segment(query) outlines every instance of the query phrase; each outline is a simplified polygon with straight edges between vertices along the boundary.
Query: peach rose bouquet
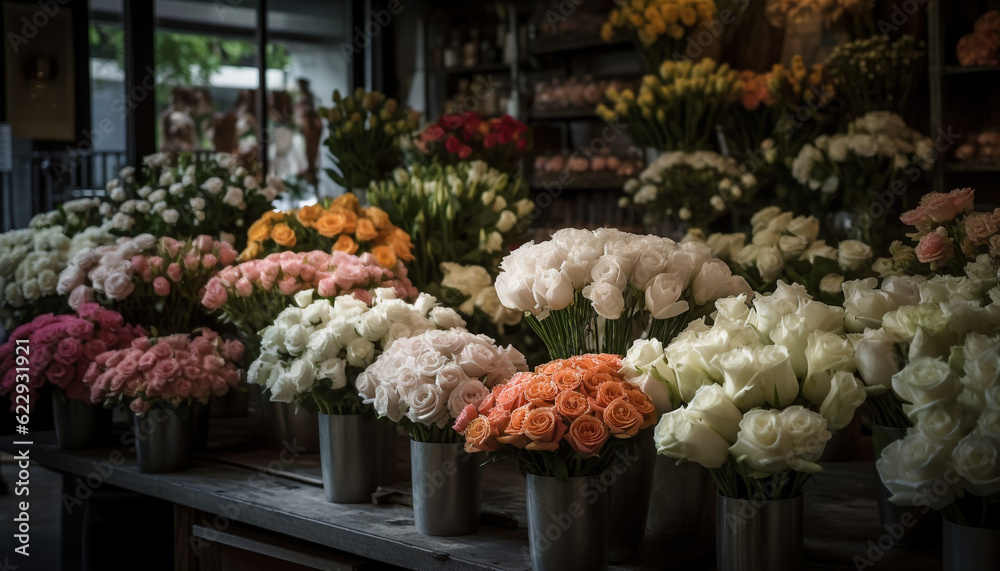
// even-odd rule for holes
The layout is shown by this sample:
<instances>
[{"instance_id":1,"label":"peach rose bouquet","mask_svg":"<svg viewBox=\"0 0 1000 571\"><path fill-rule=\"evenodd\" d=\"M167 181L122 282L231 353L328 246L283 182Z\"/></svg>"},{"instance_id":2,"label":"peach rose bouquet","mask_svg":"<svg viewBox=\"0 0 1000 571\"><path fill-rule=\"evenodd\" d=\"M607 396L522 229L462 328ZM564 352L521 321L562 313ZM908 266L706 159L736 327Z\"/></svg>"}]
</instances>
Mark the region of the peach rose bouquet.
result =
<instances>
[{"instance_id":1,"label":"peach rose bouquet","mask_svg":"<svg viewBox=\"0 0 1000 571\"><path fill-rule=\"evenodd\" d=\"M241 260L256 259L273 253L285 251L304 252L319 250L331 253L338 251L353 254L371 252L378 264L385 268L393 268L398 260L405 263L413 261L412 244L408 233L392 224L387 213L378 207L361 207L357 198L350 192L335 199L285 212L271 211L265 213L247 230L247 247L241 254Z\"/></svg>"},{"instance_id":2,"label":"peach rose bouquet","mask_svg":"<svg viewBox=\"0 0 1000 571\"><path fill-rule=\"evenodd\" d=\"M907 235L918 244L914 247L895 242L890 249L893 256L891 267L893 273L926 275L935 274L963 275L967 264L975 262L980 255L989 254L995 266L1000 264L1000 207L992 212L975 212L975 191L970 188L962 188L946 193L927 193L915 209L906 212L900 217L903 223L916 229Z\"/></svg>"},{"instance_id":3,"label":"peach rose bouquet","mask_svg":"<svg viewBox=\"0 0 1000 571\"><path fill-rule=\"evenodd\" d=\"M461 436L451 427L467 407L477 409L499 383L507 382L515 373L527 371L527 363L519 351L511 346L504 348L496 345L494 340L484 335L476 335L460 328L446 330L429 330L415 336L396 340L376 361L358 376L357 387L366 404L372 404L377 414L403 426L414 441L445 443L461 441Z\"/></svg>"},{"instance_id":4,"label":"peach rose bouquet","mask_svg":"<svg viewBox=\"0 0 1000 571\"><path fill-rule=\"evenodd\" d=\"M535 371L515 374L508 382L495 386L479 405L466 404L453 428L465 437L465 449L469 452L501 452L515 456L520 473L564 479L599 474L621 457L633 451L627 449L637 441L632 440L641 430L656 424L656 408L647 394L626 382L621 372L622 360L618 355L590 354L554 361L537 367Z\"/></svg>"}]
</instances>

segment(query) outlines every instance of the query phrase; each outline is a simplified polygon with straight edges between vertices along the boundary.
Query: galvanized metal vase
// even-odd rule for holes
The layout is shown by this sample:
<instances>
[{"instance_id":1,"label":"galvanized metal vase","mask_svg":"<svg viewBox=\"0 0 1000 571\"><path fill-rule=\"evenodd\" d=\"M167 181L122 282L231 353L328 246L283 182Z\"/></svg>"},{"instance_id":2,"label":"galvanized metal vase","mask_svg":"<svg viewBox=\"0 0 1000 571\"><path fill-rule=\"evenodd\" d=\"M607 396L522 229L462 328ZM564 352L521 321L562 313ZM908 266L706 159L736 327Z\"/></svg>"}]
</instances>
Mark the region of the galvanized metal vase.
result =
<instances>
[{"instance_id":1,"label":"galvanized metal vase","mask_svg":"<svg viewBox=\"0 0 1000 571\"><path fill-rule=\"evenodd\" d=\"M156 474L180 471L189 466L194 416L191 406L186 404L176 406L165 403L155 403L144 415L134 415L134 434L137 458L137 465L140 472Z\"/></svg>"},{"instance_id":2,"label":"galvanized metal vase","mask_svg":"<svg viewBox=\"0 0 1000 571\"><path fill-rule=\"evenodd\" d=\"M67 399L63 395L58 395L53 392L52 396L53 416L57 442L60 448L68 450L74 450L100 447L110 438L112 427L112 410L103 408L101 404L90 404L83 401Z\"/></svg>"},{"instance_id":3,"label":"galvanized metal vase","mask_svg":"<svg viewBox=\"0 0 1000 571\"><path fill-rule=\"evenodd\" d=\"M397 446L398 438L397 425L384 417L374 420L376 459L376 483L380 486L390 485L398 481L396 470L397 466Z\"/></svg>"},{"instance_id":4,"label":"galvanized metal vase","mask_svg":"<svg viewBox=\"0 0 1000 571\"><path fill-rule=\"evenodd\" d=\"M527 510L532 568L536 571L596 571L608 569L608 519L609 509L608 494L601 491L589 477L570 478L564 482L555 478L528 474L526 478L527 492Z\"/></svg>"},{"instance_id":5,"label":"galvanized metal vase","mask_svg":"<svg viewBox=\"0 0 1000 571\"><path fill-rule=\"evenodd\" d=\"M282 446L286 443L294 443L304 454L315 453L320 451L319 428L318 415L305 410L293 403L271 402L267 391L259 390L259 385L252 385L258 387L257 394L257 409L262 417L265 437L273 446Z\"/></svg>"},{"instance_id":6,"label":"galvanized metal vase","mask_svg":"<svg viewBox=\"0 0 1000 571\"><path fill-rule=\"evenodd\" d=\"M882 529L899 529L898 534L887 534L887 538L896 546L913 549L935 549L942 546L942 519L939 512L915 506L900 506L888 501L892 494L877 475L876 470L877 500ZM872 437L875 462L881 457L882 450L891 443L905 437L907 429L881 426L873 424ZM904 521L914 522L908 526L898 525Z\"/></svg>"},{"instance_id":7,"label":"galvanized metal vase","mask_svg":"<svg viewBox=\"0 0 1000 571\"><path fill-rule=\"evenodd\" d=\"M336 415L318 414L319 446L324 490L327 501L334 503L370 503L372 494L377 489L376 474L376 426L361 415Z\"/></svg>"},{"instance_id":8,"label":"galvanized metal vase","mask_svg":"<svg viewBox=\"0 0 1000 571\"><path fill-rule=\"evenodd\" d=\"M943 527L943 571L994 571L1000 568L1000 529L993 529L970 527L944 520Z\"/></svg>"},{"instance_id":9,"label":"galvanized metal vase","mask_svg":"<svg viewBox=\"0 0 1000 571\"><path fill-rule=\"evenodd\" d=\"M610 482L609 495L610 524L608 529L609 537L609 563L615 564L641 560L653 483L656 452L653 440L653 431L650 427L636 436L638 445L635 454L608 468L605 473L597 478L600 483Z\"/></svg>"},{"instance_id":10,"label":"galvanized metal vase","mask_svg":"<svg viewBox=\"0 0 1000 571\"><path fill-rule=\"evenodd\" d=\"M706 468L694 462L687 462L677 465L678 460L657 454L654 461L654 474L646 530L649 534L696 549L703 553L710 553L715 550L715 508L717 488Z\"/></svg>"},{"instance_id":11,"label":"galvanized metal vase","mask_svg":"<svg viewBox=\"0 0 1000 571\"><path fill-rule=\"evenodd\" d=\"M756 501L736 499L718 495L716 506L716 558L718 571L797 571L803 569L803 496L785 500L764 500Z\"/></svg>"},{"instance_id":12,"label":"galvanized metal vase","mask_svg":"<svg viewBox=\"0 0 1000 571\"><path fill-rule=\"evenodd\" d=\"M465 453L462 444L417 442L410 440L412 493L415 525L420 533L431 536L456 536L474 533L479 528L482 496L482 484L481 455Z\"/></svg>"}]
</instances>

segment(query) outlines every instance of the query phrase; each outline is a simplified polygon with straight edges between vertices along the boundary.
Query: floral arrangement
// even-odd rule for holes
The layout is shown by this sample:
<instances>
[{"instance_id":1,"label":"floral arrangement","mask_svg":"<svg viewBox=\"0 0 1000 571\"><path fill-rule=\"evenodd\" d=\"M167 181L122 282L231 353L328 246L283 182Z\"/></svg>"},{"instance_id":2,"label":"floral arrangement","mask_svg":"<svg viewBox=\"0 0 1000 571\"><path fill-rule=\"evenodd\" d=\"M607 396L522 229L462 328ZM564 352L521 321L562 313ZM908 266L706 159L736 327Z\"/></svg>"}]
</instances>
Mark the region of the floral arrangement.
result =
<instances>
[{"instance_id":1,"label":"floral arrangement","mask_svg":"<svg viewBox=\"0 0 1000 571\"><path fill-rule=\"evenodd\" d=\"M909 108L909 98L915 90L918 77L924 67L923 60L926 53L925 44L916 40L912 35L904 35L894 41L882 33L869 38L856 40L836 47L827 61L827 69L834 80L837 92L844 102L843 111L848 119L862 116L875 111L884 111L905 115Z\"/></svg>"},{"instance_id":2,"label":"floral arrangement","mask_svg":"<svg viewBox=\"0 0 1000 571\"><path fill-rule=\"evenodd\" d=\"M29 378L28 407L36 401L34 394L38 389L52 389L63 398L92 403L90 390L83 382L83 377L91 363L102 353L130 346L132 339L146 335L143 329L125 324L120 313L104 309L93 302L81 306L76 314L53 315L47 314L39 316L14 330L7 342L0 346L0 368L5 372L0 383L0 396L9 396L13 402L18 394L16 378L19 367L26 367ZM31 353L26 358L16 351L17 341L26 340Z\"/></svg>"},{"instance_id":3,"label":"floral arrangement","mask_svg":"<svg viewBox=\"0 0 1000 571\"><path fill-rule=\"evenodd\" d=\"M876 464L881 480L892 494L890 501L898 505L930 507L941 511L945 518L961 525L996 529L1000 522L995 505L1000 494L1000 470L997 461L1000 450L1000 380L997 373L1000 362L1000 335L969 334L963 343L952 348L948 359L940 357L923 357L911 360L892 380L893 390L911 403L903 407L912 425L904 438L886 446Z\"/></svg>"},{"instance_id":4,"label":"floral arrangement","mask_svg":"<svg viewBox=\"0 0 1000 571\"><path fill-rule=\"evenodd\" d=\"M451 427L467 407L477 410L496 385L507 382L515 373L528 371L524 356L510 345L505 349L496 345L494 340L484 335L476 335L462 329L438 330L430 329L422 333L394 341L378 359L358 376L357 387L366 404L371 404L379 416L403 425L413 440L420 442L461 442L461 436Z\"/></svg>"},{"instance_id":5,"label":"floral arrangement","mask_svg":"<svg viewBox=\"0 0 1000 571\"><path fill-rule=\"evenodd\" d=\"M500 301L508 308L524 312L526 319L556 359L597 351L624 356L635 337L634 320L638 319L649 337L669 340L692 320L711 310L711 301L740 293L753 294L745 279L733 275L725 262L712 258L709 247L698 243L677 244L666 238L634 235L611 229L588 230L564 229L556 232L548 242L525 244L505 258L495 285Z\"/></svg>"},{"instance_id":6,"label":"floral arrangement","mask_svg":"<svg viewBox=\"0 0 1000 571\"><path fill-rule=\"evenodd\" d=\"M798 496L810 475L822 471L817 463L832 431L846 427L867 396L864 385L854 377L854 348L844 333L844 310L812 300L803 287L780 282L774 294L756 296L751 310L743 296L716 301L717 312L711 327L702 320L695 321L664 348L657 340L637 340L625 358L626 376L635 384L666 383L670 397L654 434L658 452L669 457L697 462L710 470L723 496L744 499L784 499Z\"/></svg>"},{"instance_id":7,"label":"floral arrangement","mask_svg":"<svg viewBox=\"0 0 1000 571\"><path fill-rule=\"evenodd\" d=\"M353 93L344 98L337 89L333 94L333 108L320 108L320 115L327 120L330 134L325 142L338 170L326 169L327 174L338 184L348 189L366 188L372 181L380 180L388 173L400 166L403 158L399 139L417 130L420 113L400 109L396 100L378 92L365 92L363 88L357 88Z\"/></svg>"},{"instance_id":8,"label":"floral arrangement","mask_svg":"<svg viewBox=\"0 0 1000 571\"><path fill-rule=\"evenodd\" d=\"M735 273L745 278L756 292L773 291L778 281L802 284L813 298L828 304L839 305L843 300L843 285L845 281L865 278L874 275L872 264L874 255L870 246L855 240L841 241L836 248L819 239L820 222L812 216L797 216L774 205L758 211L750 220L752 230L749 244L744 233L724 234L716 233L704 238L702 233L690 233L686 239L703 241L712 249L712 255L726 261Z\"/></svg>"},{"instance_id":9,"label":"floral arrangement","mask_svg":"<svg viewBox=\"0 0 1000 571\"><path fill-rule=\"evenodd\" d=\"M457 292L464 300L455 308L462 314L470 317L476 315L477 311L483 314L498 327L500 334L505 333L505 327L516 326L522 322L522 312L502 306L493 283L494 279L484 267L475 265L465 266L450 262L442 262L440 267L444 275L440 283L447 303L451 291Z\"/></svg>"},{"instance_id":10,"label":"floral arrangement","mask_svg":"<svg viewBox=\"0 0 1000 571\"><path fill-rule=\"evenodd\" d=\"M359 374L370 366L380 354L400 339L438 328L464 327L464 322L453 309L439 307L436 298L422 293L412 304L398 297L392 288L378 288L373 299L361 299L355 294L340 295L332 301L326 299L314 300L313 291L304 290L295 295L295 304L284 309L271 325L262 330L262 352L249 368L248 381L265 387L274 402L296 402L308 410L329 414L363 414L372 408L362 398L375 395L372 391L359 396L359 389L370 385L371 379L359 379Z\"/></svg>"},{"instance_id":11,"label":"floral arrangement","mask_svg":"<svg viewBox=\"0 0 1000 571\"><path fill-rule=\"evenodd\" d=\"M534 210L534 204L527 196L527 188L520 180L490 167L482 160L446 166L437 164L425 166L418 165L396 171L393 179L372 185L368 193L370 202L383 208L394 223L407 232L414 243L423 245L420 254L410 266L412 279L419 290L431 293L455 308L475 294L470 287L457 287L446 293L444 279L446 263L482 267L491 277L496 275L498 265L512 240L526 228L527 216Z\"/></svg>"},{"instance_id":12,"label":"floral arrangement","mask_svg":"<svg viewBox=\"0 0 1000 571\"><path fill-rule=\"evenodd\" d=\"M351 193L346 193L335 199L285 212L269 211L249 227L247 234L247 247L241 255L241 259L248 260L287 250L301 252L320 250L330 252L339 251L351 254L371 252L382 267L393 268L398 260L408 263L414 259L410 237L406 232L393 225L385 211L377 207L361 207L358 198Z\"/></svg>"},{"instance_id":13,"label":"floral arrangement","mask_svg":"<svg viewBox=\"0 0 1000 571\"><path fill-rule=\"evenodd\" d=\"M658 67L657 73L644 76L637 95L630 89L619 91L609 88L606 94L610 105L599 104L596 111L603 120L627 123L630 137L637 146L654 148L661 151L692 151L709 149L716 126L740 96L741 85L738 72L728 66L707 58L696 63L667 61Z\"/></svg>"},{"instance_id":14,"label":"floral arrangement","mask_svg":"<svg viewBox=\"0 0 1000 571\"><path fill-rule=\"evenodd\" d=\"M63 313L67 311L66 300L57 295L58 278L73 256L82 250L114 242L114 238L105 228L94 226L83 227L95 214L94 200L86 199L63 204L58 210L35 215L28 228L9 231L0 235L0 320L0 324L9 331L43 313ZM71 224L72 216L78 219Z\"/></svg>"},{"instance_id":15,"label":"floral arrangement","mask_svg":"<svg viewBox=\"0 0 1000 571\"><path fill-rule=\"evenodd\" d=\"M879 425L903 428L910 426L909 412L915 403L908 389L898 390L895 381L899 372L914 363L930 359L948 360L953 357L952 348L963 346L970 334L993 335L1000 331L1000 295L996 269L988 255L982 255L979 259L966 265L965 276L938 275L930 277L886 277L880 289L875 289L874 281L845 284L848 324L855 330L865 328L857 343L857 362L860 375L866 384L878 391L870 400L876 421Z\"/></svg>"},{"instance_id":16,"label":"floral arrangement","mask_svg":"<svg viewBox=\"0 0 1000 571\"><path fill-rule=\"evenodd\" d=\"M840 22L847 16L863 19L869 17L874 7L874 0L767 0L765 12L772 25L776 27L784 27L790 22L800 22L814 16L819 16L827 26Z\"/></svg>"},{"instance_id":17,"label":"floral arrangement","mask_svg":"<svg viewBox=\"0 0 1000 571\"><path fill-rule=\"evenodd\" d=\"M209 158L196 158L189 154L179 154L173 163L170 156L161 153L145 157L138 173L132 166L121 170L120 177L107 182L108 200L99 207L102 215L109 219L115 232L126 237L137 231L180 239L203 234L227 241L240 248L233 233L234 227L237 232L271 208L271 202L285 189L280 180L272 179L262 186L253 174L238 165L234 155L219 153Z\"/></svg>"},{"instance_id":18,"label":"floral arrangement","mask_svg":"<svg viewBox=\"0 0 1000 571\"><path fill-rule=\"evenodd\" d=\"M701 24L709 22L716 17L716 3L712 0L640 0L634 1L616 0L616 8L609 13L607 21L601 27L601 37L606 41L612 41L616 34L624 32L634 40L648 70L657 70L662 63L671 59L677 53L682 53L686 36Z\"/></svg>"},{"instance_id":19,"label":"floral arrangement","mask_svg":"<svg viewBox=\"0 0 1000 571\"><path fill-rule=\"evenodd\" d=\"M61 204L54 210L35 215L29 223L29 228L40 230L57 226L62 228L66 236L72 237L84 231L101 226L103 222L99 210L101 202L98 198L81 198L67 201Z\"/></svg>"},{"instance_id":20,"label":"floral arrangement","mask_svg":"<svg viewBox=\"0 0 1000 571\"><path fill-rule=\"evenodd\" d=\"M509 115L484 120L480 114L471 111L444 115L436 122L426 127L414 140L415 152L413 158L423 164L432 161L453 165L459 162L481 160L491 167L514 176L520 165L520 160L529 143L527 126Z\"/></svg>"},{"instance_id":21,"label":"floral arrangement","mask_svg":"<svg viewBox=\"0 0 1000 571\"><path fill-rule=\"evenodd\" d=\"M845 132L829 136L823 135L801 148L792 165L792 175L805 187L812 191L812 202L825 210L862 210L877 202L878 193L891 189L894 193L903 183L900 174L914 180L932 167L934 154L931 140L907 126L900 116L887 112L873 111L853 121ZM851 237L877 246L871 235L871 224L866 228L860 224L850 229Z\"/></svg>"},{"instance_id":22,"label":"floral arrangement","mask_svg":"<svg viewBox=\"0 0 1000 571\"><path fill-rule=\"evenodd\" d=\"M732 203L748 200L756 190L757 182L755 175L742 172L735 160L710 151L683 152L676 151L663 153L637 177L627 181L624 187L626 195L619 200L620 207L636 207L643 212L643 221L650 226L666 219L675 219L692 228L707 228L710 223L724 214Z\"/></svg>"},{"instance_id":23,"label":"floral arrangement","mask_svg":"<svg viewBox=\"0 0 1000 571\"><path fill-rule=\"evenodd\" d=\"M917 208L906 212L901 217L901 221L916 230L906 235L918 243L915 247L904 245L900 242L894 243L890 249L892 256L892 271L910 274L928 275L932 273L944 273L961 276L967 264L977 260L980 255L989 254L1000 266L1000 207L992 212L974 212L975 191L969 187L945 193L929 193L923 196Z\"/></svg>"},{"instance_id":24,"label":"floral arrangement","mask_svg":"<svg viewBox=\"0 0 1000 571\"><path fill-rule=\"evenodd\" d=\"M367 253L359 257L336 251L331 254L319 251L304 253L282 252L224 268L208 281L201 302L209 311L218 311L219 320L235 325L241 338L252 352L260 346L258 332L274 322L275 318L292 303L296 294L305 291L322 298L331 298L351 293L369 304L377 288L392 288L399 299L414 299L417 295L417 290L408 279L405 267L399 262L391 269L384 268L378 264L373 254Z\"/></svg>"},{"instance_id":25,"label":"floral arrangement","mask_svg":"<svg viewBox=\"0 0 1000 571\"><path fill-rule=\"evenodd\" d=\"M195 328L212 324L214 320L208 316L201 306L202 291L216 272L235 261L238 253L229 243L204 235L188 240L178 240L168 237L155 238L149 234L141 234L133 238L121 237L117 244L80 250L59 277L58 293L69 296L69 305L75 309L83 303L97 301L122 313L127 321L153 328L160 335L191 332Z\"/></svg>"},{"instance_id":26,"label":"floral arrangement","mask_svg":"<svg viewBox=\"0 0 1000 571\"><path fill-rule=\"evenodd\" d=\"M613 464L625 451L638 432L656 423L656 409L646 394L626 383L620 371L622 363L619 355L589 354L551 362L537 367L534 373L516 373L508 382L495 386L479 405L467 404L453 428L464 436L466 452L503 452L514 456L521 473L552 477L564 480L573 477L598 475Z\"/></svg>"},{"instance_id":27,"label":"floral arrangement","mask_svg":"<svg viewBox=\"0 0 1000 571\"><path fill-rule=\"evenodd\" d=\"M134 339L129 347L108 351L96 356L83 377L83 383L89 387L91 401L108 403L127 402L134 413L142 415L158 402L177 406L194 401L207 405L211 396L223 396L241 381L244 346L238 341L224 340L215 332L206 328L195 334L178 334L156 338L142 336Z\"/></svg>"}]
</instances>

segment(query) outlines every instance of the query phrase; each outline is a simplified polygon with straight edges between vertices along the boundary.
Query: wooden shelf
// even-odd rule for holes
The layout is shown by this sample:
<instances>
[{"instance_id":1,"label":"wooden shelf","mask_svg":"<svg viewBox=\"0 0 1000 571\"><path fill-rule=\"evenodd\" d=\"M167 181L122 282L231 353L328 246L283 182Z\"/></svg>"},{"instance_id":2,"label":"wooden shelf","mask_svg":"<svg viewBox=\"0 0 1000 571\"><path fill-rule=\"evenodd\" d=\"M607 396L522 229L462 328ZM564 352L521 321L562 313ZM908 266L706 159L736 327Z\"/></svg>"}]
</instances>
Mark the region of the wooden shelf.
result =
<instances>
[{"instance_id":1,"label":"wooden shelf","mask_svg":"<svg viewBox=\"0 0 1000 571\"><path fill-rule=\"evenodd\" d=\"M509 73L511 70L511 64L505 63L497 64L485 64L468 67L440 68L433 68L429 70L432 73L451 75L464 75L480 73L499 72L504 72Z\"/></svg>"},{"instance_id":2,"label":"wooden shelf","mask_svg":"<svg viewBox=\"0 0 1000 571\"><path fill-rule=\"evenodd\" d=\"M564 41L553 39L535 40L541 44L534 47L529 47L528 51L529 55L543 55L600 49L605 50L631 48L635 45L629 40L625 39L618 39L607 42L601 39L598 33L592 38Z\"/></svg>"},{"instance_id":3,"label":"wooden shelf","mask_svg":"<svg viewBox=\"0 0 1000 571\"><path fill-rule=\"evenodd\" d=\"M960 75L977 74L1000 73L1000 65L996 66L973 66L947 65L942 68L942 75L945 76Z\"/></svg>"}]
</instances>

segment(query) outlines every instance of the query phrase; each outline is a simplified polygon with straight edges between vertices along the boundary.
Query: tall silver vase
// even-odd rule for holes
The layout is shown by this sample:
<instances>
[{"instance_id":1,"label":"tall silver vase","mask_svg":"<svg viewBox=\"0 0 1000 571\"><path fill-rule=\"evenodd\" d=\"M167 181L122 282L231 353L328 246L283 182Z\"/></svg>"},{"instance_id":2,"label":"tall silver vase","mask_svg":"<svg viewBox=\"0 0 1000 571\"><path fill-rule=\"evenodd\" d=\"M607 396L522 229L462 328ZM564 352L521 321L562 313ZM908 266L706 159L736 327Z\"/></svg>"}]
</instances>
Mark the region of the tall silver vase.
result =
<instances>
[{"instance_id":1,"label":"tall silver vase","mask_svg":"<svg viewBox=\"0 0 1000 571\"><path fill-rule=\"evenodd\" d=\"M769 500L753 501L736 499L718 495L716 506L716 555L718 571L797 571L803 568L803 496L785 500Z\"/></svg>"},{"instance_id":2,"label":"tall silver vase","mask_svg":"<svg viewBox=\"0 0 1000 571\"><path fill-rule=\"evenodd\" d=\"M324 490L327 501L334 503L369 503L376 486L375 424L366 420L360 415L335 415L319 414L319 446Z\"/></svg>"},{"instance_id":3,"label":"tall silver vase","mask_svg":"<svg viewBox=\"0 0 1000 571\"><path fill-rule=\"evenodd\" d=\"M944 519L943 528L943 571L995 571L1000 568L1000 529L989 529L964 526Z\"/></svg>"},{"instance_id":4,"label":"tall silver vase","mask_svg":"<svg viewBox=\"0 0 1000 571\"><path fill-rule=\"evenodd\" d=\"M915 506L900 506L888 501L892 494L878 476L876 471L877 499L881 524L892 544L900 547L916 549L936 549L942 545L942 519L939 512ZM882 450L892 442L905 438L907 429L882 426L875 424L873 428L872 438L874 450L874 457L876 461L881 457ZM913 525L899 525L905 521ZM890 530L899 530L892 534Z\"/></svg>"},{"instance_id":5,"label":"tall silver vase","mask_svg":"<svg viewBox=\"0 0 1000 571\"><path fill-rule=\"evenodd\" d=\"M269 393L264 390L257 390L257 407L263 421L264 433L270 444L276 446L283 446L286 442L293 443L300 448L304 447L303 453L309 454L318 452L320 448L319 433L319 423L317 415L305 410L293 403L272 402L269 398Z\"/></svg>"},{"instance_id":6,"label":"tall silver vase","mask_svg":"<svg viewBox=\"0 0 1000 571\"><path fill-rule=\"evenodd\" d=\"M164 403L156 403L144 414L134 416L134 432L138 470L143 473L164 473L180 471L187 467L190 462L191 445L194 416L191 406L187 405L175 406Z\"/></svg>"},{"instance_id":7,"label":"tall silver vase","mask_svg":"<svg viewBox=\"0 0 1000 571\"><path fill-rule=\"evenodd\" d=\"M677 460L657 454L654 461L654 474L646 531L651 535L670 538L680 544L696 548L707 554L715 549L715 508L717 488L706 468L694 462L687 462L677 465Z\"/></svg>"},{"instance_id":8,"label":"tall silver vase","mask_svg":"<svg viewBox=\"0 0 1000 571\"><path fill-rule=\"evenodd\" d=\"M634 455L621 458L621 462L610 467L597 479L598 483L610 485L609 496L610 523L608 528L609 540L609 563L616 564L640 560L646 531L653 483L653 473L656 455L652 427L637 435L638 445Z\"/></svg>"},{"instance_id":9,"label":"tall silver vase","mask_svg":"<svg viewBox=\"0 0 1000 571\"><path fill-rule=\"evenodd\" d=\"M389 485L397 482L396 468L397 464L397 446L398 436L396 424L385 418L381 418L374 421L376 458L376 483L380 486Z\"/></svg>"},{"instance_id":10,"label":"tall silver vase","mask_svg":"<svg viewBox=\"0 0 1000 571\"><path fill-rule=\"evenodd\" d=\"M68 450L73 450L100 447L110 438L112 426L112 410L103 408L100 404L90 404L83 401L67 399L63 396L53 392L52 397L54 426L59 447Z\"/></svg>"},{"instance_id":11,"label":"tall silver vase","mask_svg":"<svg viewBox=\"0 0 1000 571\"><path fill-rule=\"evenodd\" d=\"M479 528L482 494L482 484L481 455L465 453L462 444L417 442L410 440L413 505L415 526L420 533L431 536L456 536L474 533Z\"/></svg>"},{"instance_id":12,"label":"tall silver vase","mask_svg":"<svg viewBox=\"0 0 1000 571\"><path fill-rule=\"evenodd\" d=\"M596 571L608 569L608 520L609 508L608 495L593 485L592 478L585 477L571 478L564 482L554 478L528 474L526 478L529 542L532 566L535 571Z\"/></svg>"}]
</instances>

